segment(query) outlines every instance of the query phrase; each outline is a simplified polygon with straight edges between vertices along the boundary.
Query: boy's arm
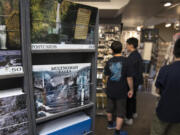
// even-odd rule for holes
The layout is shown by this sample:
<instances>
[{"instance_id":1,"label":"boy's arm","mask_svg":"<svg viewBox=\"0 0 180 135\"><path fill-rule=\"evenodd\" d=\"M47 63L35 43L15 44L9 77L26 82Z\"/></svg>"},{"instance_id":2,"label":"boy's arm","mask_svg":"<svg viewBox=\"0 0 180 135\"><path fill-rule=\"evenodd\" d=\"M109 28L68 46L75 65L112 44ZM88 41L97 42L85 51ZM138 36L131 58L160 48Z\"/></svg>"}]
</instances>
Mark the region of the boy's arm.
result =
<instances>
[{"instance_id":1,"label":"boy's arm","mask_svg":"<svg viewBox=\"0 0 180 135\"><path fill-rule=\"evenodd\" d=\"M103 78L103 82L106 86L107 88L107 83L109 76L104 75Z\"/></svg>"},{"instance_id":2,"label":"boy's arm","mask_svg":"<svg viewBox=\"0 0 180 135\"><path fill-rule=\"evenodd\" d=\"M132 98L134 92L133 87L133 77L127 77L127 79L128 85L130 89L128 93L128 97L131 98Z\"/></svg>"},{"instance_id":3,"label":"boy's arm","mask_svg":"<svg viewBox=\"0 0 180 135\"><path fill-rule=\"evenodd\" d=\"M132 97L134 93L134 87L133 80L134 82L133 77L134 69L133 68L132 61L129 57L127 60L126 70L127 82L130 90L128 92L128 97L131 98L132 98Z\"/></svg>"}]
</instances>

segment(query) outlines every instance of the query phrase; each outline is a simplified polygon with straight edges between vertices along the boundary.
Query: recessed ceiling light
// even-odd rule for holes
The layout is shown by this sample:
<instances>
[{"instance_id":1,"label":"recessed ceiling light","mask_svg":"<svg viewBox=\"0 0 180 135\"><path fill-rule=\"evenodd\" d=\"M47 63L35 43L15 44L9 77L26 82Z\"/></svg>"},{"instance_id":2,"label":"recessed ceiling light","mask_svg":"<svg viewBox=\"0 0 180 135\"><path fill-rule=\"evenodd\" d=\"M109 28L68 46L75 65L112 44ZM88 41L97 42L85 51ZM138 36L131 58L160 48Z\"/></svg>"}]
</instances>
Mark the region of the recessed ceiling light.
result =
<instances>
[{"instance_id":1,"label":"recessed ceiling light","mask_svg":"<svg viewBox=\"0 0 180 135\"><path fill-rule=\"evenodd\" d=\"M142 26L141 28L141 26L137 26L137 31L141 31Z\"/></svg>"},{"instance_id":2,"label":"recessed ceiling light","mask_svg":"<svg viewBox=\"0 0 180 135\"><path fill-rule=\"evenodd\" d=\"M170 23L169 23L165 24L165 26L166 28L171 27L172 24Z\"/></svg>"},{"instance_id":3,"label":"recessed ceiling light","mask_svg":"<svg viewBox=\"0 0 180 135\"><path fill-rule=\"evenodd\" d=\"M168 7L172 5L172 3L170 2L166 2L165 4L164 2L164 7Z\"/></svg>"}]
</instances>

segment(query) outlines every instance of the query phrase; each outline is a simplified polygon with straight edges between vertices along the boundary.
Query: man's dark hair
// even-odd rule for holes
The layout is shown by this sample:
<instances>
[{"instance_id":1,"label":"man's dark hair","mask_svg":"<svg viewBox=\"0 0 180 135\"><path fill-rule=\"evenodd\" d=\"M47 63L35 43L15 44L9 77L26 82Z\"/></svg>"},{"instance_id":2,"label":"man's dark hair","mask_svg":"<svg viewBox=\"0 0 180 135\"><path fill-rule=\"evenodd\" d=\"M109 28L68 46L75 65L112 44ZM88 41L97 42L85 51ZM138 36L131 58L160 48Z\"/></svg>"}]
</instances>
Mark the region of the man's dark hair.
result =
<instances>
[{"instance_id":1,"label":"man's dark hair","mask_svg":"<svg viewBox=\"0 0 180 135\"><path fill-rule=\"evenodd\" d=\"M136 38L129 38L127 41L127 43L130 45L134 45L132 46L136 49L138 46L138 39Z\"/></svg>"},{"instance_id":2,"label":"man's dark hair","mask_svg":"<svg viewBox=\"0 0 180 135\"><path fill-rule=\"evenodd\" d=\"M121 53L122 51L122 46L121 42L117 41L114 41L111 45L111 49L112 49L114 54Z\"/></svg>"},{"instance_id":3,"label":"man's dark hair","mask_svg":"<svg viewBox=\"0 0 180 135\"><path fill-rule=\"evenodd\" d=\"M175 42L174 51L173 52L176 58L180 58L180 38Z\"/></svg>"}]
</instances>

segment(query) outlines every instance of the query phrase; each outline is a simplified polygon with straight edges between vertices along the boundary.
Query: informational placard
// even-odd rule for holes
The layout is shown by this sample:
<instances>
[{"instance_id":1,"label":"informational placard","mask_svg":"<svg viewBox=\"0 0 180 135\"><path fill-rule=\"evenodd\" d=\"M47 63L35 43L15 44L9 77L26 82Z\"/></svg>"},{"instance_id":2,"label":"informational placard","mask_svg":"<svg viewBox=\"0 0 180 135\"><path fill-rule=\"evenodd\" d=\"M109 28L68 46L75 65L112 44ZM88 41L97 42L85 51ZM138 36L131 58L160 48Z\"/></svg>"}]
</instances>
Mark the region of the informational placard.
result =
<instances>
[{"instance_id":1,"label":"informational placard","mask_svg":"<svg viewBox=\"0 0 180 135\"><path fill-rule=\"evenodd\" d=\"M152 53L153 43L151 42L145 42L144 45L143 60L145 60L150 61L151 59Z\"/></svg>"},{"instance_id":2,"label":"informational placard","mask_svg":"<svg viewBox=\"0 0 180 135\"><path fill-rule=\"evenodd\" d=\"M10 75L23 74L23 67L21 66L17 66L15 67L10 67L6 68L6 67L0 69L0 76L5 75Z\"/></svg>"},{"instance_id":3,"label":"informational placard","mask_svg":"<svg viewBox=\"0 0 180 135\"><path fill-rule=\"evenodd\" d=\"M72 49L70 50L85 49L95 49L95 45L93 44L32 44L32 50L59 50L57 49L61 50L62 49L67 50Z\"/></svg>"},{"instance_id":4,"label":"informational placard","mask_svg":"<svg viewBox=\"0 0 180 135\"><path fill-rule=\"evenodd\" d=\"M74 39L87 39L88 29L90 18L91 14L91 10L86 9L82 8L79 8L78 10L76 24L75 28L75 32Z\"/></svg>"}]
</instances>

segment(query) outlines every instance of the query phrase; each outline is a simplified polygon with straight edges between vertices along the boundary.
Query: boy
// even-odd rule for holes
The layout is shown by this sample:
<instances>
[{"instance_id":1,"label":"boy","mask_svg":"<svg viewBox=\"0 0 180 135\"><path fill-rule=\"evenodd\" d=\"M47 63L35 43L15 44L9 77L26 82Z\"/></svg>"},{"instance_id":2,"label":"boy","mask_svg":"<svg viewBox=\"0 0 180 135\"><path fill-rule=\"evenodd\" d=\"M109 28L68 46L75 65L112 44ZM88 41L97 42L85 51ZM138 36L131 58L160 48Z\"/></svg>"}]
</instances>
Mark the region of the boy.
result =
<instances>
[{"instance_id":1,"label":"boy","mask_svg":"<svg viewBox=\"0 0 180 135\"><path fill-rule=\"evenodd\" d=\"M131 73L132 70L130 65L125 57L123 57L121 53L122 49L122 45L120 42L116 41L114 41L111 46L112 52L113 50L114 57L109 60L106 64L105 68L104 69L105 80L107 83L107 88L106 93L108 98L107 105L107 109L108 129L116 129L114 135L120 135L120 131L123 123L123 121L126 115L126 103L127 95L130 99L133 95L133 81ZM112 116L115 112L116 114L116 128L113 123ZM128 91L129 89L129 93Z\"/></svg>"},{"instance_id":2,"label":"boy","mask_svg":"<svg viewBox=\"0 0 180 135\"><path fill-rule=\"evenodd\" d=\"M128 60L131 64L133 70L132 72L133 76L133 80L134 86L133 85L134 93L132 98L128 98L127 101L127 120L125 122L126 124L131 125L133 124L133 118L135 118L137 117L136 108L136 95L138 88L139 85L143 83L143 61L141 56L137 50L138 44L138 39L134 38L129 38L127 41L127 49L129 53L130 51L130 55L128 56Z\"/></svg>"}]
</instances>

